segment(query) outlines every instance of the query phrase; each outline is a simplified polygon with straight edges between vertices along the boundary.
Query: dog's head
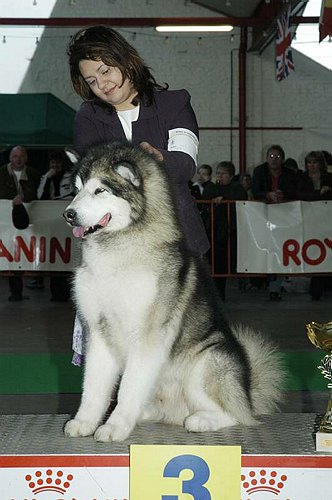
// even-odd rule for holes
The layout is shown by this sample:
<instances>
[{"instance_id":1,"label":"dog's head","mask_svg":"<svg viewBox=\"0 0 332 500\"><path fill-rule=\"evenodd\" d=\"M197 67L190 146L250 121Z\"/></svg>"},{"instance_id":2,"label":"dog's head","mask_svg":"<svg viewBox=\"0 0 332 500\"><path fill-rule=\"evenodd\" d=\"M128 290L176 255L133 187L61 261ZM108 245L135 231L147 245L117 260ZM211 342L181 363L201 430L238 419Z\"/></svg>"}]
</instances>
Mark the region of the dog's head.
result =
<instances>
[{"instance_id":1,"label":"dog's head","mask_svg":"<svg viewBox=\"0 0 332 500\"><path fill-rule=\"evenodd\" d=\"M120 145L104 145L93 148L78 162L75 174L75 185L77 194L65 211L64 216L68 224L72 225L74 237L86 238L104 231L112 232L122 230L141 219L145 212L144 183L142 173L142 167L148 162L154 161L142 151L128 144Z\"/></svg>"}]
</instances>

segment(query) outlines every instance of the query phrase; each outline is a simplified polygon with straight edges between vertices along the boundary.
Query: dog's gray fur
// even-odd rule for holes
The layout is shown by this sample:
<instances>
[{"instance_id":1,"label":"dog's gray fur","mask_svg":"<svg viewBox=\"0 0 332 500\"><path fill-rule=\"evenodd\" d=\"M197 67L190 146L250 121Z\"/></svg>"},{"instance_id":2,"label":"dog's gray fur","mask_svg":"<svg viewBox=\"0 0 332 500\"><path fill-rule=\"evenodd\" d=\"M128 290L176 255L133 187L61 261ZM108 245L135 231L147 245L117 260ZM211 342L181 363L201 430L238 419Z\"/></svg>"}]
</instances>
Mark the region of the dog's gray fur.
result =
<instances>
[{"instance_id":1,"label":"dog's gray fur","mask_svg":"<svg viewBox=\"0 0 332 500\"><path fill-rule=\"evenodd\" d=\"M91 149L78 165L77 177L80 190L63 215L82 238L82 264L77 268L74 283L74 294L79 314L88 328L88 337L82 401L75 418L66 424L65 433L69 436L85 436L94 434L98 441L125 440L139 421L152 420L182 425L189 431L214 431L226 426L237 424L251 425L257 423L256 416L274 411L280 398L280 389L283 373L274 347L259 334L245 327L230 327L224 317L221 304L202 260L189 253L180 225L169 182L163 168L152 156L129 144L99 146ZM106 422L102 423L120 378L116 407Z\"/></svg>"}]
</instances>

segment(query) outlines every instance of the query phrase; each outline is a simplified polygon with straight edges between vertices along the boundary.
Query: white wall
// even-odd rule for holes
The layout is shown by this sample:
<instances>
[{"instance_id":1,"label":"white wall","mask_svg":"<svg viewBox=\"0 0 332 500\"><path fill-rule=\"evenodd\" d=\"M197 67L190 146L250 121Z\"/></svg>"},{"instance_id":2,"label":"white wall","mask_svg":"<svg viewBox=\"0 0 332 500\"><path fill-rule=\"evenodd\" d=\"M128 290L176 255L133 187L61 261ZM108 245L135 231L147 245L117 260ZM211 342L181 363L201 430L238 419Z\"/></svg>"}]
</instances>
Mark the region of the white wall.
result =
<instances>
[{"instance_id":1,"label":"white wall","mask_svg":"<svg viewBox=\"0 0 332 500\"><path fill-rule=\"evenodd\" d=\"M304 155L311 149L332 150L332 74L298 52L292 51L296 70L285 81L277 82L275 78L274 48L273 43L261 56L251 53L247 54L247 127L300 127L304 130L249 130L247 134L247 170L264 160L266 148L273 143L279 143L284 147L287 157L292 156L302 165ZM199 35L195 34L173 35L158 34L151 28L124 28L119 30L134 45L151 68L157 80L169 82L170 88L188 88L200 127L237 127L239 122L238 103L238 62L239 28L229 34ZM79 28L46 28L41 39L20 90L22 92L51 92L76 109L80 102L71 87L67 62L66 48L72 34ZM171 0L96 0L62 1L58 0L51 17L71 16L76 17L147 17L214 16L214 13L185 1ZM232 159L238 167L238 132L229 130L211 131L202 130L201 135L199 163L209 163L213 165L222 160Z\"/></svg>"}]
</instances>

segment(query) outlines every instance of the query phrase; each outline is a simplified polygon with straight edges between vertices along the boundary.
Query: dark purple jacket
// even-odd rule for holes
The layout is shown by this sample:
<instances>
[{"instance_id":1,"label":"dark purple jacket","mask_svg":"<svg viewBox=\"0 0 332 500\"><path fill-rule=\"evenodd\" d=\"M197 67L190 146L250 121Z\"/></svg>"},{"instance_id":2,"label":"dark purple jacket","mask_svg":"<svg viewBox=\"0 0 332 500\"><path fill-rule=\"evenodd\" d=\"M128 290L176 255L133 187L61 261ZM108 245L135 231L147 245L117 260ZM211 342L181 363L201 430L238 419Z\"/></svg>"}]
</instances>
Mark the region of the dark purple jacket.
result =
<instances>
[{"instance_id":1,"label":"dark purple jacket","mask_svg":"<svg viewBox=\"0 0 332 500\"><path fill-rule=\"evenodd\" d=\"M195 173L196 169L195 163L188 153L167 150L169 131L176 128L185 128L191 130L198 138L198 127L195 115L190 103L190 94L185 90L172 91L171 90L154 91L154 100L151 106L144 106L141 102L138 120L132 123L132 143L137 145L144 141L159 149L163 155L165 166L174 187L175 195L180 217L186 238L190 248L196 255L202 255L209 249L209 243L197 208L194 204L189 188L188 183ZM126 140L122 126L116 112L109 108L90 102L83 102L76 115L74 126L74 147L79 153L83 153L91 146L106 142Z\"/></svg>"}]
</instances>

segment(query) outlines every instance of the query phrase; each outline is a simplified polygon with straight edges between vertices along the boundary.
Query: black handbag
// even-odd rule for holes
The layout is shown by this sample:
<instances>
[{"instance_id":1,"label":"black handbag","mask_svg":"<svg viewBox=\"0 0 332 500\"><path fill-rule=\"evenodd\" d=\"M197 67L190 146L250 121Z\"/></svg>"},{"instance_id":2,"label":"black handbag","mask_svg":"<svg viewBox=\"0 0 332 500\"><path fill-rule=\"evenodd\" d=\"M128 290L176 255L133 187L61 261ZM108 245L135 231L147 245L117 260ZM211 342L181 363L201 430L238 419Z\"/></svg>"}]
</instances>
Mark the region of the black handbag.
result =
<instances>
[{"instance_id":1,"label":"black handbag","mask_svg":"<svg viewBox=\"0 0 332 500\"><path fill-rule=\"evenodd\" d=\"M13 224L17 229L21 230L26 229L29 225L29 216L23 204L17 204L19 205L14 205L14 206L12 210L12 220Z\"/></svg>"}]
</instances>

